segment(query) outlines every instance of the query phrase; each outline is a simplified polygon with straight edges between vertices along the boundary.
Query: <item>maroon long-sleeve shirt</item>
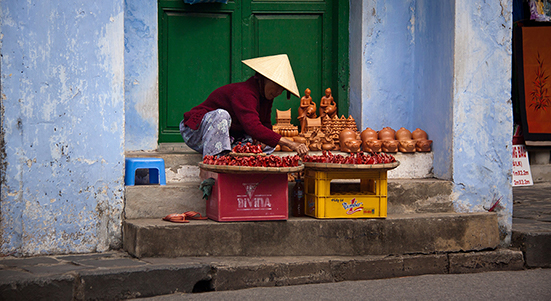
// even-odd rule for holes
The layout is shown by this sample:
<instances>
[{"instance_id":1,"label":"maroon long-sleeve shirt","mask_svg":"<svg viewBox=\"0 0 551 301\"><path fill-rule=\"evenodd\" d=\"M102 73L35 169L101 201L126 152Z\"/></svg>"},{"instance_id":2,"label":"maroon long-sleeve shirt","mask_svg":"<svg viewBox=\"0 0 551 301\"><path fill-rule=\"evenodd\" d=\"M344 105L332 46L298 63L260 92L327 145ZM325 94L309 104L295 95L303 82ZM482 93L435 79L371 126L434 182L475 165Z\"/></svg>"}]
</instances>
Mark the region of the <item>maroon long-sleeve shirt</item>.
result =
<instances>
[{"instance_id":1,"label":"maroon long-sleeve shirt","mask_svg":"<svg viewBox=\"0 0 551 301\"><path fill-rule=\"evenodd\" d=\"M230 130L235 133L243 132L249 135L253 138L269 146L275 147L281 138L280 135L272 131L271 118L271 113L273 101L265 98L261 95L259 85L257 79L253 76L244 82L229 84L221 87L213 91L205 101L184 114L184 124L194 130L198 129L203 117L206 113L220 108L226 110L230 115L232 119Z\"/></svg>"}]
</instances>

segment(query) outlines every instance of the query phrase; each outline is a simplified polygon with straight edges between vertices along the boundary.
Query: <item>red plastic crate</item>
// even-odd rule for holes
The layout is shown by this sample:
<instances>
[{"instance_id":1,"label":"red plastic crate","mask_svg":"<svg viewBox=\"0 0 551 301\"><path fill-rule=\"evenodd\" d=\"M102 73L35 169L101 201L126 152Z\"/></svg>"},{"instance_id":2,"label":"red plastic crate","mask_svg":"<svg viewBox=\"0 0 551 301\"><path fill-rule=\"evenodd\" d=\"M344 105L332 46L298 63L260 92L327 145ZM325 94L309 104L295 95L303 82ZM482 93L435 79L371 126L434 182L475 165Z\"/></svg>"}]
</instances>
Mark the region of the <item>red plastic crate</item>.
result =
<instances>
[{"instance_id":1,"label":"red plastic crate","mask_svg":"<svg viewBox=\"0 0 551 301\"><path fill-rule=\"evenodd\" d=\"M201 176L202 180L213 177L215 180L211 195L207 201L206 212L209 218L220 222L231 221L254 221L277 220L288 220L288 189L287 174L283 173L279 174L234 174L218 173L201 170Z\"/></svg>"}]
</instances>

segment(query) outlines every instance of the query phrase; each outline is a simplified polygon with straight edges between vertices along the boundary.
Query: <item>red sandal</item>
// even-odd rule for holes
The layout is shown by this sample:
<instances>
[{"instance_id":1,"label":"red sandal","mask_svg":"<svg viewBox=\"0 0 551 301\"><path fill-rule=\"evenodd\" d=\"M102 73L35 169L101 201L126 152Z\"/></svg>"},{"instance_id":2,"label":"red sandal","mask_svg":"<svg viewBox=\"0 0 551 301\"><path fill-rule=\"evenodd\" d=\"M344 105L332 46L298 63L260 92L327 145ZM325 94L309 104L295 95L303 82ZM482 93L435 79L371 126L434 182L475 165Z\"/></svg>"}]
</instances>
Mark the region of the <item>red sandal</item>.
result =
<instances>
[{"instance_id":1,"label":"red sandal","mask_svg":"<svg viewBox=\"0 0 551 301\"><path fill-rule=\"evenodd\" d=\"M186 215L184 214L169 214L162 219L165 221L167 221L177 223L189 223L189 220L186 219Z\"/></svg>"},{"instance_id":2,"label":"red sandal","mask_svg":"<svg viewBox=\"0 0 551 301\"><path fill-rule=\"evenodd\" d=\"M205 220L209 218L207 217L205 217L200 214L200 213L193 211L188 211L182 214L187 218L191 220Z\"/></svg>"}]
</instances>

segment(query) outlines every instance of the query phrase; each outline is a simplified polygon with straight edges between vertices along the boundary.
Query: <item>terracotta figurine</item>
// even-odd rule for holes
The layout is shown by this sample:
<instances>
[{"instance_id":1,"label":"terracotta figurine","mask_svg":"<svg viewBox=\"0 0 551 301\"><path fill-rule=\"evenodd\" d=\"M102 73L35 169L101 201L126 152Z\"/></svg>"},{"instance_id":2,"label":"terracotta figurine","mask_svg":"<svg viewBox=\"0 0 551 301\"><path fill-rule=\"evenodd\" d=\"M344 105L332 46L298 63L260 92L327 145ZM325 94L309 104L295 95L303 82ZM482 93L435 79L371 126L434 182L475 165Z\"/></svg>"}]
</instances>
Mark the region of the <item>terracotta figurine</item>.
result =
<instances>
[{"instance_id":1,"label":"terracotta figurine","mask_svg":"<svg viewBox=\"0 0 551 301\"><path fill-rule=\"evenodd\" d=\"M305 91L305 96L302 97L300 105L298 109L298 117L301 127L301 132L302 134L305 130L306 126L306 117L312 118L316 118L315 113L316 109L316 105L313 101L311 96L311 90L307 88ZM314 112L313 117L309 117L312 116L312 111Z\"/></svg>"},{"instance_id":2,"label":"terracotta figurine","mask_svg":"<svg viewBox=\"0 0 551 301\"><path fill-rule=\"evenodd\" d=\"M331 93L331 89L327 88L325 91L325 95L321 98L319 112L321 118L325 117L325 115L329 115L329 117L332 117L336 115L337 107L333 97Z\"/></svg>"},{"instance_id":3,"label":"terracotta figurine","mask_svg":"<svg viewBox=\"0 0 551 301\"><path fill-rule=\"evenodd\" d=\"M345 129L341 131L339 135L340 151L347 152L358 152L361 146L361 141L356 139L356 132L350 129Z\"/></svg>"},{"instance_id":4,"label":"terracotta figurine","mask_svg":"<svg viewBox=\"0 0 551 301\"><path fill-rule=\"evenodd\" d=\"M401 127L395 134L396 138L399 142L399 151L402 152L408 153L409 152L415 152L416 150L416 141L412 139L412 134L410 131L403 127Z\"/></svg>"},{"instance_id":5,"label":"terracotta figurine","mask_svg":"<svg viewBox=\"0 0 551 301\"><path fill-rule=\"evenodd\" d=\"M432 140L428 140L428 136L426 132L418 128L413 132L412 133L412 137L416 142L416 151L421 152L430 152L431 150Z\"/></svg>"}]
</instances>

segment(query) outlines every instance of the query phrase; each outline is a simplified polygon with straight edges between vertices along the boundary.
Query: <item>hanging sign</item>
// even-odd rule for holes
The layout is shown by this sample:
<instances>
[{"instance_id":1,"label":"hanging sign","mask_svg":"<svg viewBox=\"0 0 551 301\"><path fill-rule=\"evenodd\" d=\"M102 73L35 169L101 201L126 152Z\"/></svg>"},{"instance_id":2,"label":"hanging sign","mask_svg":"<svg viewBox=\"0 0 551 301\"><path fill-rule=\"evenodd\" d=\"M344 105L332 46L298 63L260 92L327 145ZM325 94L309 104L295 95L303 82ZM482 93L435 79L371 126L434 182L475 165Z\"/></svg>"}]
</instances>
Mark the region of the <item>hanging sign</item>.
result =
<instances>
[{"instance_id":1,"label":"hanging sign","mask_svg":"<svg viewBox=\"0 0 551 301\"><path fill-rule=\"evenodd\" d=\"M512 154L513 158L513 168L512 172L513 176L513 186L529 186L533 184L529 162L528 155L525 145L513 145L513 150Z\"/></svg>"}]
</instances>

